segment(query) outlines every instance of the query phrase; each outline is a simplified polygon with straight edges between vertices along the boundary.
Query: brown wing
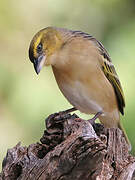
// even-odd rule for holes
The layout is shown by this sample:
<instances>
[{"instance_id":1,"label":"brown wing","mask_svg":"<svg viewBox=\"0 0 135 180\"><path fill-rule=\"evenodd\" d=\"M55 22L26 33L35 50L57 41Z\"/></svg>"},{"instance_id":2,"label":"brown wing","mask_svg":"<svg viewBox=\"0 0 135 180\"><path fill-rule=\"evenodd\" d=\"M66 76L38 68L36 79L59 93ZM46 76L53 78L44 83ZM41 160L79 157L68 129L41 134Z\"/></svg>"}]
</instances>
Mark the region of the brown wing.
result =
<instances>
[{"instance_id":1,"label":"brown wing","mask_svg":"<svg viewBox=\"0 0 135 180\"><path fill-rule=\"evenodd\" d=\"M105 75L112 85L114 89L117 99L119 110L120 111L122 115L124 115L124 111L125 103L124 94L117 74L113 64L112 63L111 59L109 55L106 50L101 43L94 38L91 38L91 39L98 48L99 50L101 55L103 56L102 61L102 69Z\"/></svg>"}]
</instances>

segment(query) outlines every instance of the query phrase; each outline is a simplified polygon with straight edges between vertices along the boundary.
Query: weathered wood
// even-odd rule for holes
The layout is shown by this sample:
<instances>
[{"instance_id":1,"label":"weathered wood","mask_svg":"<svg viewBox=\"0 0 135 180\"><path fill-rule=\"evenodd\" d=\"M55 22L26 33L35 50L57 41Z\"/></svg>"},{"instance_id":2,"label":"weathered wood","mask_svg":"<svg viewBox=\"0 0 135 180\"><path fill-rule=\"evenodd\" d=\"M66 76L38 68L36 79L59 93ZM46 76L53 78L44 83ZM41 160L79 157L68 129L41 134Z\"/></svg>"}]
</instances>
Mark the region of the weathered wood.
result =
<instances>
[{"instance_id":1,"label":"weathered wood","mask_svg":"<svg viewBox=\"0 0 135 180\"><path fill-rule=\"evenodd\" d=\"M49 116L46 120L46 126L47 130L45 130L42 138L40 139L41 143L32 144L28 147L22 147L19 142L14 148L8 150L6 156L3 161L2 166L2 171L0 175L0 180L110 180L130 180L135 178L134 174L135 166L135 158L128 153L128 147L123 136L121 131L116 128L105 129L102 124L96 124L95 123L93 127L89 122L79 118L74 113L73 115L60 113L56 113Z\"/></svg>"}]
</instances>

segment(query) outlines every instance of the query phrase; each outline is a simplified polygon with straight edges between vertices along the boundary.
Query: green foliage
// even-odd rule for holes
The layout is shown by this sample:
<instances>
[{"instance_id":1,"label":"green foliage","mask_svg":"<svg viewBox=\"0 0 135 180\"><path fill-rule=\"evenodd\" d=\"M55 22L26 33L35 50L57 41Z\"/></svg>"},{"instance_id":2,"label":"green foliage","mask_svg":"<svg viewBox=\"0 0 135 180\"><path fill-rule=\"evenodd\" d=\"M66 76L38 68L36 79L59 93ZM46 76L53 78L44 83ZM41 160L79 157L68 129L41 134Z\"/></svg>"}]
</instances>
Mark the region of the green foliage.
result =
<instances>
[{"instance_id":1,"label":"green foliage","mask_svg":"<svg viewBox=\"0 0 135 180\"><path fill-rule=\"evenodd\" d=\"M37 1L29 0L20 1L14 0L12 1L6 0L0 2L0 26L1 30L0 39L0 47L1 51L0 56L0 115L0 162L5 155L7 148L11 148L19 141L26 145L38 141L43 132L44 126L44 119L50 114L71 107L67 101L60 92L58 88L50 68L44 68L38 77L35 73L33 67L28 58L28 50L29 44L34 34L41 28L49 26L54 26L65 27L71 29L85 31L93 35L105 45L111 56L122 84L126 101L125 115L122 119L123 124L132 143L133 153L135 149L134 134L134 118L135 114L134 107L134 90L135 86L134 79L135 73L134 69L135 65L134 57L135 43L135 0L112 0L108 1L104 0L67 0L50 0L46 1L42 0ZM80 114L78 114L87 119L90 117Z\"/></svg>"}]
</instances>

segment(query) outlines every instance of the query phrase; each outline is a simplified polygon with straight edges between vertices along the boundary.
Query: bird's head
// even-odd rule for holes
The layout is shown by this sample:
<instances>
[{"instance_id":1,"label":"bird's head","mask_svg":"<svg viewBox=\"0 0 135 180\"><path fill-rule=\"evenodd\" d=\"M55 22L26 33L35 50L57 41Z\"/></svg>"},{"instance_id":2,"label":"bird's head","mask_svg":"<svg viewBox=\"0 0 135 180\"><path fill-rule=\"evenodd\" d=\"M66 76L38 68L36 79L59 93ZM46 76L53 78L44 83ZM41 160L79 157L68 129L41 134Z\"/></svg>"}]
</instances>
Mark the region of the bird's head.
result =
<instances>
[{"instance_id":1,"label":"bird's head","mask_svg":"<svg viewBox=\"0 0 135 180\"><path fill-rule=\"evenodd\" d=\"M29 57L31 62L33 63L34 67L35 70L38 75L40 71L44 65L52 65L52 62L50 62L50 58L49 57L55 53L61 47L62 43L61 37L59 32L54 28L50 27L43 29L38 32L33 38L30 44L29 51Z\"/></svg>"}]
</instances>

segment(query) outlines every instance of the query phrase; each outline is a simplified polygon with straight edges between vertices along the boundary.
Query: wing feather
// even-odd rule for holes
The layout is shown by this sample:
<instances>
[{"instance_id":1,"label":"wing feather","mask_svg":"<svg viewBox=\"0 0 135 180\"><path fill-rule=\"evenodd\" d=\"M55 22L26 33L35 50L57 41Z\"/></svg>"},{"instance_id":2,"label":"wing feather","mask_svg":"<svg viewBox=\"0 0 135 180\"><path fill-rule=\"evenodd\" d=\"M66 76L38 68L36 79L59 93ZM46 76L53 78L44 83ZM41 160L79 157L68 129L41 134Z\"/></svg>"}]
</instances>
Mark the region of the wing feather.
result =
<instances>
[{"instance_id":1,"label":"wing feather","mask_svg":"<svg viewBox=\"0 0 135 180\"><path fill-rule=\"evenodd\" d=\"M123 116L124 112L125 103L124 96L120 81L119 80L114 67L113 65L109 65L109 63L107 63L104 61L103 60L102 69L105 75L112 85L114 89L117 99L119 109Z\"/></svg>"},{"instance_id":2,"label":"wing feather","mask_svg":"<svg viewBox=\"0 0 135 180\"><path fill-rule=\"evenodd\" d=\"M125 103L124 95L121 84L120 82L114 66L112 63L111 59L107 51L101 43L94 38L91 40L94 41L94 42L98 48L102 57L102 69L105 75L109 81L112 85L114 89L116 96L119 109L119 111L120 111L122 115L124 115L124 111Z\"/></svg>"}]
</instances>

